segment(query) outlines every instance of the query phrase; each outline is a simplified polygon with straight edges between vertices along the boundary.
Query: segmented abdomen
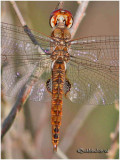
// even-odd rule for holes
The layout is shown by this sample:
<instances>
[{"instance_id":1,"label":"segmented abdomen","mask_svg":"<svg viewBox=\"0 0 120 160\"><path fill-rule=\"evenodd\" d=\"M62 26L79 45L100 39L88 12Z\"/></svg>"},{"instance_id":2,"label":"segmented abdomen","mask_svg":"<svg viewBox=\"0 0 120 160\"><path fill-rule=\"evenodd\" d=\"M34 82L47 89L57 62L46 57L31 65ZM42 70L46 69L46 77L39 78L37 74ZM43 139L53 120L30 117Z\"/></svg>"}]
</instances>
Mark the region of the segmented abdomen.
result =
<instances>
[{"instance_id":1,"label":"segmented abdomen","mask_svg":"<svg viewBox=\"0 0 120 160\"><path fill-rule=\"evenodd\" d=\"M62 109L63 99L62 101L63 95L63 89L65 78L65 66L64 62L60 56L55 62L53 66L52 73L52 102L51 115L52 131L52 141L54 149L55 150L57 150L57 146L59 142L59 131L61 124L62 113Z\"/></svg>"}]
</instances>

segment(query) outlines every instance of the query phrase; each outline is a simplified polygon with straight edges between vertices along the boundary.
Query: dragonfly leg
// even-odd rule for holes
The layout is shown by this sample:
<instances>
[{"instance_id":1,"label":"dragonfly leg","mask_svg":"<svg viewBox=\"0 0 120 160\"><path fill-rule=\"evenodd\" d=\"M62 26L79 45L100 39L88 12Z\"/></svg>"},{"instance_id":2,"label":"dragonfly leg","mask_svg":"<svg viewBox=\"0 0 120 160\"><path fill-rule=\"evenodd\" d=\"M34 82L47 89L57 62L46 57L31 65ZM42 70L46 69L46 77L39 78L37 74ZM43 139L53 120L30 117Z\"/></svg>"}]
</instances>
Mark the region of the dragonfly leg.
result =
<instances>
[{"instance_id":1,"label":"dragonfly leg","mask_svg":"<svg viewBox=\"0 0 120 160\"><path fill-rule=\"evenodd\" d=\"M48 92L51 93L52 93L52 80L50 79L48 79L46 83L46 87Z\"/></svg>"},{"instance_id":2,"label":"dragonfly leg","mask_svg":"<svg viewBox=\"0 0 120 160\"><path fill-rule=\"evenodd\" d=\"M66 96L68 92L69 92L71 88L71 84L68 79L65 79L64 87L64 91L65 95Z\"/></svg>"}]
</instances>

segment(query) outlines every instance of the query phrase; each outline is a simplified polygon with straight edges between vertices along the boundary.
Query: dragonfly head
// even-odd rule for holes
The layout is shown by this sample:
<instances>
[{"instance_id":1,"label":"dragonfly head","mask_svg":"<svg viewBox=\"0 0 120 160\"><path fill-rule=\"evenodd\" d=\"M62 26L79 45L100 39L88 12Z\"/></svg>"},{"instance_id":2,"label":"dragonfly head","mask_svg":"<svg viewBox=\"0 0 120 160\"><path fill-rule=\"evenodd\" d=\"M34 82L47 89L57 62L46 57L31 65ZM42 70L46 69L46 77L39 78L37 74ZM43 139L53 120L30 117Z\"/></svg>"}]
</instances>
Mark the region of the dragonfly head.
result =
<instances>
[{"instance_id":1,"label":"dragonfly head","mask_svg":"<svg viewBox=\"0 0 120 160\"><path fill-rule=\"evenodd\" d=\"M59 10L56 10L51 13L50 20L50 25L52 28L56 26L67 27L67 28L71 28L73 23L73 19L72 15L69 11L61 9L57 9Z\"/></svg>"}]
</instances>

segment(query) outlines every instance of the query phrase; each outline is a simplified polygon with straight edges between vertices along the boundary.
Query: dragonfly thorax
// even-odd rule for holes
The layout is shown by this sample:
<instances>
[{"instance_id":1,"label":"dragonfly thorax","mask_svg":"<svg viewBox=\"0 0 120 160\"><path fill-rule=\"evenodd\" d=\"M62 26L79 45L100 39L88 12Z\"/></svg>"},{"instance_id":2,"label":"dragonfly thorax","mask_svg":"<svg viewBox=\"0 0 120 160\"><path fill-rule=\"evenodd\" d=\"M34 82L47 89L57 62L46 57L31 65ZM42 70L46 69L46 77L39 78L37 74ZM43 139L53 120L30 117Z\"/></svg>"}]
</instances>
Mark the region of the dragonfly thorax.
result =
<instances>
[{"instance_id":1,"label":"dragonfly thorax","mask_svg":"<svg viewBox=\"0 0 120 160\"><path fill-rule=\"evenodd\" d=\"M62 28L56 27L58 28L55 28L51 35L52 37L58 41L59 40L60 41L64 41L65 42L71 39L71 35L68 29L66 28Z\"/></svg>"},{"instance_id":2,"label":"dragonfly thorax","mask_svg":"<svg viewBox=\"0 0 120 160\"><path fill-rule=\"evenodd\" d=\"M60 57L62 60L63 61L68 62L70 58L70 55L69 54L66 46L59 45L58 47L57 45L51 55L51 59L54 61L59 59Z\"/></svg>"},{"instance_id":3,"label":"dragonfly thorax","mask_svg":"<svg viewBox=\"0 0 120 160\"><path fill-rule=\"evenodd\" d=\"M51 57L53 61L57 60L60 56L62 60L66 62L68 62L70 58L70 56L68 52L68 47L69 49L68 42L71 38L71 35L68 29L66 28L62 28L62 29L58 27L56 27L52 33L51 36L54 40L55 41L51 42L51 46L55 46L56 47L51 47Z\"/></svg>"}]
</instances>

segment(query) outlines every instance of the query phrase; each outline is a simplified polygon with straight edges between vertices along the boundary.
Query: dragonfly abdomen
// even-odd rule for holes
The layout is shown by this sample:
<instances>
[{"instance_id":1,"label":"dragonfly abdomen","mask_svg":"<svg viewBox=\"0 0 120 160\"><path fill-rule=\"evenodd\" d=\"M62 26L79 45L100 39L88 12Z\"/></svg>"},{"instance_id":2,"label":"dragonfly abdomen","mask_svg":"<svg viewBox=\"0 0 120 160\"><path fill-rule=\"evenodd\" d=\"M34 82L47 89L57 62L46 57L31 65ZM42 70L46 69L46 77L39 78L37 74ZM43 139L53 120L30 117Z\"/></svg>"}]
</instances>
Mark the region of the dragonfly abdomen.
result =
<instances>
[{"instance_id":1,"label":"dragonfly abdomen","mask_svg":"<svg viewBox=\"0 0 120 160\"><path fill-rule=\"evenodd\" d=\"M61 132L59 132L61 124L62 113L62 109L63 99L62 101L63 94L63 90L65 78L65 66L64 62L60 56L55 62L53 66L52 73L52 101L51 116L52 132L52 141L54 149L55 150L57 150L57 146L59 142L59 133Z\"/></svg>"}]
</instances>

